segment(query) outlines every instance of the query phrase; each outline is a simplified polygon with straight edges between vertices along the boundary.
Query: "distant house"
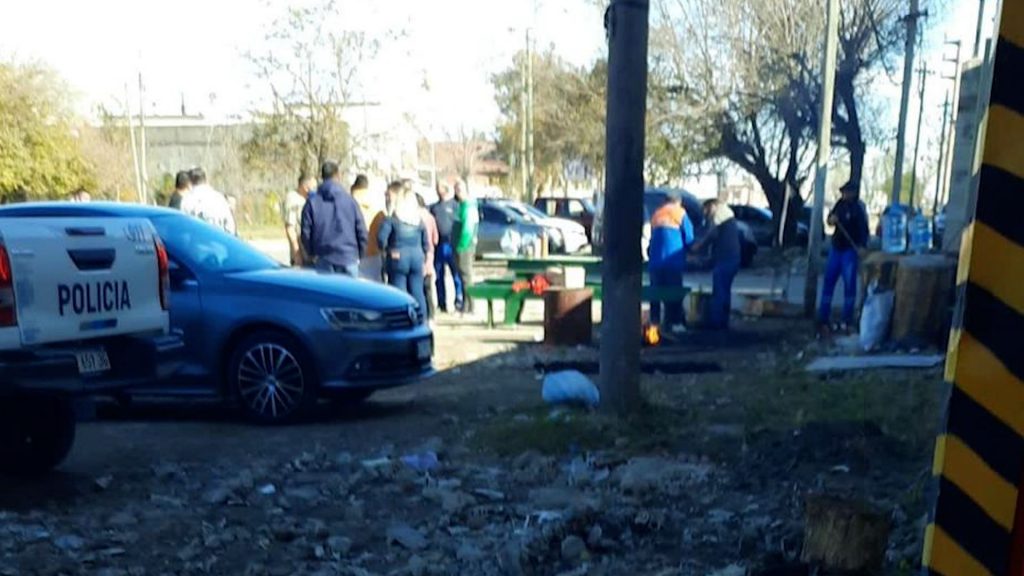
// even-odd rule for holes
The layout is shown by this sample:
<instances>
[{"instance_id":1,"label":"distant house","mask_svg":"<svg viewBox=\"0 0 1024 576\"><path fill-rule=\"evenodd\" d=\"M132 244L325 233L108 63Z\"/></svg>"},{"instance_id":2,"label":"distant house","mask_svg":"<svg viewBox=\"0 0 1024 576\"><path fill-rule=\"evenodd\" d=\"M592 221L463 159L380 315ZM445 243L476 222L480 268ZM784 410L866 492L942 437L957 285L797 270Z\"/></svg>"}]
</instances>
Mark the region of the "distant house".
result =
<instances>
[{"instance_id":1,"label":"distant house","mask_svg":"<svg viewBox=\"0 0 1024 576\"><path fill-rule=\"evenodd\" d=\"M461 141L430 142L422 139L417 145L420 168L420 172L430 171L436 166L437 181L450 182L460 179L465 180L470 188L482 193L487 193L499 190L507 185L510 171L509 164L499 157L496 143L480 139Z\"/></svg>"}]
</instances>

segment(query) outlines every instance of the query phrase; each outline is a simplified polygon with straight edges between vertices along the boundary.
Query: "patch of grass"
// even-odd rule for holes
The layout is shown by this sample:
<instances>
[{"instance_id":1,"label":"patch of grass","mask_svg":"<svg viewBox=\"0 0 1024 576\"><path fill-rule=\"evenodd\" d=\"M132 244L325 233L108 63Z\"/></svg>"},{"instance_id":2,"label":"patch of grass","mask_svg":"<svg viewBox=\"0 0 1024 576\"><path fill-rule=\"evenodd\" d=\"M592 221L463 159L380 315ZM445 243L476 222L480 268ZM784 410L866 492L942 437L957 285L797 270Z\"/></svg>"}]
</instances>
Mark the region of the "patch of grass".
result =
<instances>
[{"instance_id":1,"label":"patch of grass","mask_svg":"<svg viewBox=\"0 0 1024 576\"><path fill-rule=\"evenodd\" d=\"M548 407L532 407L516 414L504 415L492 420L475 436L476 447L506 456L534 450L551 456L576 451L590 451L615 447L627 453L644 453L666 448L674 444L679 428L679 414L666 407L646 402L635 416L621 419L595 412L577 411L554 411Z\"/></svg>"}]
</instances>

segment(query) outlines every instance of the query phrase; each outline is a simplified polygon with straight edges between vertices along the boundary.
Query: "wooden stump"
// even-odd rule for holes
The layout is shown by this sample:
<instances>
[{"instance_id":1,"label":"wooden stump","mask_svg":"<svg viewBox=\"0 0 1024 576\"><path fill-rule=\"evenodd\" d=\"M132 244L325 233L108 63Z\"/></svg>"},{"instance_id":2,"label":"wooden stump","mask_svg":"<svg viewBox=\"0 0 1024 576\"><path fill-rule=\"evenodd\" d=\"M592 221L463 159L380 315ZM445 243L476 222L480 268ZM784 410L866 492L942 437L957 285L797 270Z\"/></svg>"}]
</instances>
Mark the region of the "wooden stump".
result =
<instances>
[{"instance_id":1,"label":"wooden stump","mask_svg":"<svg viewBox=\"0 0 1024 576\"><path fill-rule=\"evenodd\" d=\"M932 345L941 345L948 331L951 319L957 262L944 255L918 255L904 257L900 262L896 275L892 331L892 339L898 343L915 346Z\"/></svg>"},{"instance_id":2,"label":"wooden stump","mask_svg":"<svg viewBox=\"0 0 1024 576\"><path fill-rule=\"evenodd\" d=\"M889 519L865 503L849 501L822 495L807 496L805 511L805 531L802 558L803 562L820 567L827 571L834 571L846 574L866 575L879 573L885 557L890 527Z\"/></svg>"},{"instance_id":3,"label":"wooden stump","mask_svg":"<svg viewBox=\"0 0 1024 576\"><path fill-rule=\"evenodd\" d=\"M559 346L569 346L591 344L593 326L592 315L592 290L588 288L579 289L557 288L550 288L544 292L544 302L545 310L544 314L545 344Z\"/></svg>"}]
</instances>

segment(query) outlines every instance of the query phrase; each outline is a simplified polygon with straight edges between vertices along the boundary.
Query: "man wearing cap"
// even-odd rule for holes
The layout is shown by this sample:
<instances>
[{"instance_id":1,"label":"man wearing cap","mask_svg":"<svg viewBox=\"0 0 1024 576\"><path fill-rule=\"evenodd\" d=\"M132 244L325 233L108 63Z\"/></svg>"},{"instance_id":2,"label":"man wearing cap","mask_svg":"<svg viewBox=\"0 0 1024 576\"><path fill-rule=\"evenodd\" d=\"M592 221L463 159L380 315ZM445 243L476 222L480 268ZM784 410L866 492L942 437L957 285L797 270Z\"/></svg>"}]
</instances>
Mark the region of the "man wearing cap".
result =
<instances>
[{"instance_id":1,"label":"man wearing cap","mask_svg":"<svg viewBox=\"0 0 1024 576\"><path fill-rule=\"evenodd\" d=\"M648 274L651 287L682 288L686 259L686 249L694 242L694 229L682 204L682 195L677 191L670 191L666 196L663 205L654 212L650 220L651 234L648 249ZM656 325L664 325L671 330L677 332L684 330L685 320L682 301L669 301L663 302L652 300L650 306L650 322Z\"/></svg>"},{"instance_id":2,"label":"man wearing cap","mask_svg":"<svg viewBox=\"0 0 1024 576\"><path fill-rule=\"evenodd\" d=\"M829 214L827 222L835 228L832 238L832 243L826 267L818 318L819 326L823 328L829 327L832 311L833 294L839 278L843 279L844 292L841 331L849 331L854 321L854 310L856 301L859 260L858 249L866 246L869 234L866 206L859 199L859 182L849 181L840 188L841 197Z\"/></svg>"}]
</instances>

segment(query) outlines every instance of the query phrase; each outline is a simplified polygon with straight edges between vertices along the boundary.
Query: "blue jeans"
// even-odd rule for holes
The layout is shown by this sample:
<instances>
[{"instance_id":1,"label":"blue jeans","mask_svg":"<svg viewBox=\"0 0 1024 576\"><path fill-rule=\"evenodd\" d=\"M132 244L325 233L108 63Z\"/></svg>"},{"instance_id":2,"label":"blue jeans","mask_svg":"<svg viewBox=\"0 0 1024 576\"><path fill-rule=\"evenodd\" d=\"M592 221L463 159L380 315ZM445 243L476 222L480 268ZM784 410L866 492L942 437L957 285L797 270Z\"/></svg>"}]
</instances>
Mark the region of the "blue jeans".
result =
<instances>
[{"instance_id":1,"label":"blue jeans","mask_svg":"<svg viewBox=\"0 0 1024 576\"><path fill-rule=\"evenodd\" d=\"M409 294L416 302L421 314L428 315L428 311L424 287L424 257L421 250L403 248L397 251L399 255L398 259L389 257L387 261L387 267L388 284Z\"/></svg>"},{"instance_id":2,"label":"blue jeans","mask_svg":"<svg viewBox=\"0 0 1024 576\"><path fill-rule=\"evenodd\" d=\"M652 300L650 304L650 320L651 324L670 326L684 324L685 320L682 301L668 301L664 302ZM664 287L681 288L683 284L683 271L679 269L667 268L657 269L649 267L648 272L651 287ZM661 315L664 308L664 319Z\"/></svg>"},{"instance_id":3,"label":"blue jeans","mask_svg":"<svg viewBox=\"0 0 1024 576\"><path fill-rule=\"evenodd\" d=\"M731 312L731 297L732 285L740 267L740 262L716 262L712 274L713 287L710 307L708 311L708 327L712 329L721 330L727 329Z\"/></svg>"},{"instance_id":4,"label":"blue jeans","mask_svg":"<svg viewBox=\"0 0 1024 576\"><path fill-rule=\"evenodd\" d=\"M360 277L358 263L345 265L341 265L333 264L322 259L318 259L315 265L315 269L319 272L324 273L332 273L345 275L357 279Z\"/></svg>"},{"instance_id":5,"label":"blue jeans","mask_svg":"<svg viewBox=\"0 0 1024 576\"><path fill-rule=\"evenodd\" d=\"M462 309L464 298L464 289L462 279L457 265L455 250L451 243L442 241L436 248L434 264L436 280L436 293L439 310L446 313L448 309L445 276L445 266L449 270L452 276L455 292L455 309Z\"/></svg>"},{"instance_id":6,"label":"blue jeans","mask_svg":"<svg viewBox=\"0 0 1024 576\"><path fill-rule=\"evenodd\" d=\"M853 324L857 292L857 278L859 262L858 252L854 249L840 250L832 247L829 255L824 276L823 290L819 310L819 322L823 324L829 322L832 314L832 305L835 288L840 276L843 280L844 294L842 321L847 324Z\"/></svg>"}]
</instances>

